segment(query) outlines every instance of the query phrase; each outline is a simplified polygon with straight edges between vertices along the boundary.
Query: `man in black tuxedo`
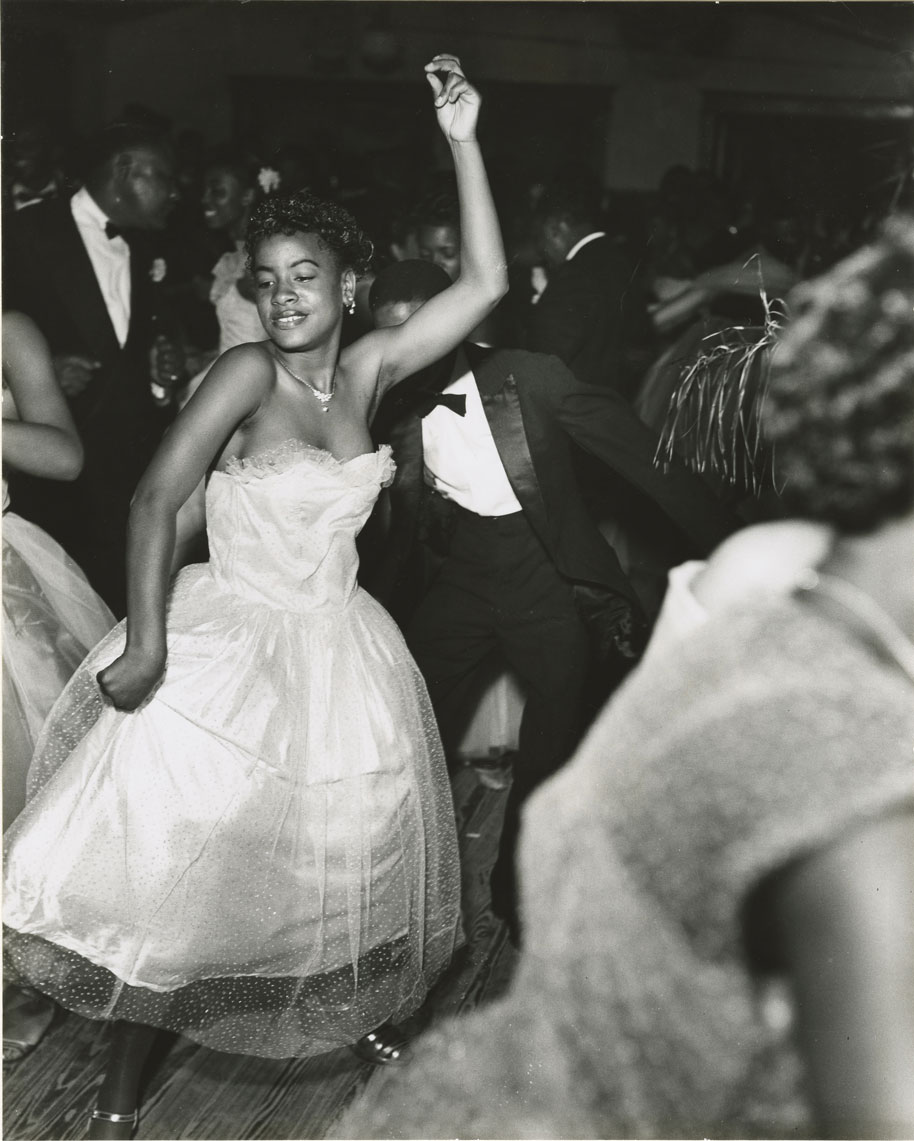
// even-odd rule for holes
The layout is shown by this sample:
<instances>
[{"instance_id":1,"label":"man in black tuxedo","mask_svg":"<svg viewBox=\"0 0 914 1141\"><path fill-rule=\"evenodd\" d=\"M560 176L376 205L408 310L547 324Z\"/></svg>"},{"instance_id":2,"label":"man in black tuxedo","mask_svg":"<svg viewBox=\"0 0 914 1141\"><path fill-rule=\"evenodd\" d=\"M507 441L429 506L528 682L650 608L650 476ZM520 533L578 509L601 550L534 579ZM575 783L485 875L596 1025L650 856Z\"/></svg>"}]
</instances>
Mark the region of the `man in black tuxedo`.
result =
<instances>
[{"instance_id":1,"label":"man in black tuxedo","mask_svg":"<svg viewBox=\"0 0 914 1141\"><path fill-rule=\"evenodd\" d=\"M559 358L517 350L491 350L467 343L435 368L397 385L381 407L373 431L392 444L398 472L378 516L381 535L367 531L363 583L399 621L426 681L447 749L463 728L457 720L480 668L493 653L503 655L529 693L521 724L519 749L492 886L494 908L514 924L513 856L521 803L570 756L582 730L585 682L594 662L602 673L604 693L617 684L638 657L648 631L638 599L613 550L604 542L584 506L571 464L574 443L600 459L616 476L665 511L680 535L679 558L707 553L734 528L732 519L700 481L684 469L665 474L652 465L656 440L621 397L608 388L581 385ZM428 262L401 262L382 270L372 285L369 302L377 326L397 324L450 281L442 269Z\"/></svg>"},{"instance_id":2,"label":"man in black tuxedo","mask_svg":"<svg viewBox=\"0 0 914 1141\"><path fill-rule=\"evenodd\" d=\"M45 201L21 210L6 223L4 235L4 308L23 311L34 319L49 342L60 381L84 445L85 463L80 477L71 485L18 476L11 483L16 510L47 529L82 567L94 587L118 616L126 612L125 544L128 511L132 493L169 420L167 393L151 380L151 350L156 309L156 282L166 270L161 258L155 260L150 231L162 230L178 195L171 156L159 139L145 128L121 125L105 129L87 147L84 159L84 184L70 199Z\"/></svg>"},{"instance_id":3,"label":"man in black tuxedo","mask_svg":"<svg viewBox=\"0 0 914 1141\"><path fill-rule=\"evenodd\" d=\"M524 317L522 343L527 350L559 356L582 383L611 387L629 397L635 380L635 354L643 348L650 331L644 290L635 262L620 240L611 237L601 228L600 191L583 175L547 185L533 213L533 240L548 274L544 289L533 297Z\"/></svg>"}]
</instances>

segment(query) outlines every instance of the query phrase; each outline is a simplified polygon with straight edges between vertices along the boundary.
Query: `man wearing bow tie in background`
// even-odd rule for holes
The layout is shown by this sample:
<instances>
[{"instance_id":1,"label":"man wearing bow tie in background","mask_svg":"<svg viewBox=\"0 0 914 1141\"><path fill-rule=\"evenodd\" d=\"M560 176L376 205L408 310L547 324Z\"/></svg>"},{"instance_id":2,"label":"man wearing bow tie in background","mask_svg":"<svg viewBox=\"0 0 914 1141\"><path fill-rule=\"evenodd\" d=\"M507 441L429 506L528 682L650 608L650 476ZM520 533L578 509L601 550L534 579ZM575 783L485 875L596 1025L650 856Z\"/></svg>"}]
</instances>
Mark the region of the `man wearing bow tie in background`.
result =
<instances>
[{"instance_id":1,"label":"man wearing bow tie in background","mask_svg":"<svg viewBox=\"0 0 914 1141\"><path fill-rule=\"evenodd\" d=\"M478 671L492 654L500 654L522 680L528 695L492 888L494 909L517 931L513 862L520 807L531 791L568 759L583 729L585 680L594 665L602 672L604 693L618 683L640 654L647 627L636 592L584 508L571 463L575 442L603 462L610 473L663 509L680 537L676 560L710 551L732 528L732 520L702 483L684 469L664 474L652 465L657 441L621 397L609 389L581 385L559 358L517 350L487 349L467 343L437 366L395 387L381 406L372 431L378 440L392 443L398 472L367 540L362 582L400 622L429 689L446 748L454 746ZM405 261L384 268L373 283L368 301L377 327L399 324L430 297L448 287L448 275L433 263Z\"/></svg>"},{"instance_id":2,"label":"man wearing bow tie in background","mask_svg":"<svg viewBox=\"0 0 914 1141\"><path fill-rule=\"evenodd\" d=\"M6 224L4 236L4 308L23 311L35 320L51 346L57 374L84 444L85 468L75 483L64 485L22 476L12 481L17 510L48 530L83 568L91 582L116 614L125 614L125 553L127 514L134 489L170 418L167 384L177 366L172 353L151 353L156 312L155 285L163 270L163 260L155 258L150 232L162 230L178 196L172 158L158 136L141 126L119 125L107 128L88 143L83 156L84 185L68 200L49 200L21 210Z\"/></svg>"}]
</instances>

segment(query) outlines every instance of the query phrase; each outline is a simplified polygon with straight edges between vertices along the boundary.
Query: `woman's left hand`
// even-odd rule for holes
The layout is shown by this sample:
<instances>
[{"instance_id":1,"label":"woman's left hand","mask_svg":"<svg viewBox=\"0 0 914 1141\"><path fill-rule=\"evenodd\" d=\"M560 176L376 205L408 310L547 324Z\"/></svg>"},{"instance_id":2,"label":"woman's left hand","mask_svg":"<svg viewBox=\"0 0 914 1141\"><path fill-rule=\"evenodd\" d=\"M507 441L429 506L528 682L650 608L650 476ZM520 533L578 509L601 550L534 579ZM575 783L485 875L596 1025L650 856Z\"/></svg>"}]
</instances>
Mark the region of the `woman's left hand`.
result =
<instances>
[{"instance_id":1,"label":"woman's left hand","mask_svg":"<svg viewBox=\"0 0 914 1141\"><path fill-rule=\"evenodd\" d=\"M456 142L467 142L475 140L481 96L467 81L458 58L452 55L443 54L435 56L425 68L426 75L434 93L437 118L442 131L449 140Z\"/></svg>"}]
</instances>

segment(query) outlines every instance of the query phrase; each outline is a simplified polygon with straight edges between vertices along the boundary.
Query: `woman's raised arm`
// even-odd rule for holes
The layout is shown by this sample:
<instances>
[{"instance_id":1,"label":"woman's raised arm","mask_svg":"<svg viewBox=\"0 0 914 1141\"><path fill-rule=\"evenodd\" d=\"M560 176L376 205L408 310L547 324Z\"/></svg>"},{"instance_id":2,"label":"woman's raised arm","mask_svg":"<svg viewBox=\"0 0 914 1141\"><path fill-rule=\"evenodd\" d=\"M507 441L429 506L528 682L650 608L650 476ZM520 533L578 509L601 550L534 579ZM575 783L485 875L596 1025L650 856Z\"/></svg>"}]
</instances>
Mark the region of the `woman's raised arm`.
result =
<instances>
[{"instance_id":1,"label":"woman's raised arm","mask_svg":"<svg viewBox=\"0 0 914 1141\"><path fill-rule=\"evenodd\" d=\"M491 312L508 288L505 252L482 156L475 134L481 99L466 79L459 60L453 55L438 55L426 66L425 72L433 92L438 123L449 144L454 161L460 209L461 233L461 268L459 276L449 288L427 302L402 325L368 334L346 350L346 366L363 356L357 367L371 368L371 357L376 358L380 394L398 381L441 358L464 339Z\"/></svg>"}]
</instances>

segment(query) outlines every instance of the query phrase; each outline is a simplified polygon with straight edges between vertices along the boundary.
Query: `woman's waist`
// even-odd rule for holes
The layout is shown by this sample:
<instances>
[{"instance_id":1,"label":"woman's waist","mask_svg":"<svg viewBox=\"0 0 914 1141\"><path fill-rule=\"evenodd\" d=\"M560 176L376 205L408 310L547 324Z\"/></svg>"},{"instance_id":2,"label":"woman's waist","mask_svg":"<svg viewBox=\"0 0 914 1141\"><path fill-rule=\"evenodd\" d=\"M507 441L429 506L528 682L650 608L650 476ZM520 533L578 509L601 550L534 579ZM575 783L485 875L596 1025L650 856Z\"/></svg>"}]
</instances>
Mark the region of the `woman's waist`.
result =
<instances>
[{"instance_id":1,"label":"woman's waist","mask_svg":"<svg viewBox=\"0 0 914 1141\"><path fill-rule=\"evenodd\" d=\"M348 606L358 590L355 572L346 574L292 571L284 577L272 568L268 575L256 568L221 565L216 559L199 567L188 567L177 582L175 589L192 590L204 597L211 595L212 605L218 607L232 601L285 613L308 614L336 614ZM192 575L186 575L190 571L198 572Z\"/></svg>"}]
</instances>

